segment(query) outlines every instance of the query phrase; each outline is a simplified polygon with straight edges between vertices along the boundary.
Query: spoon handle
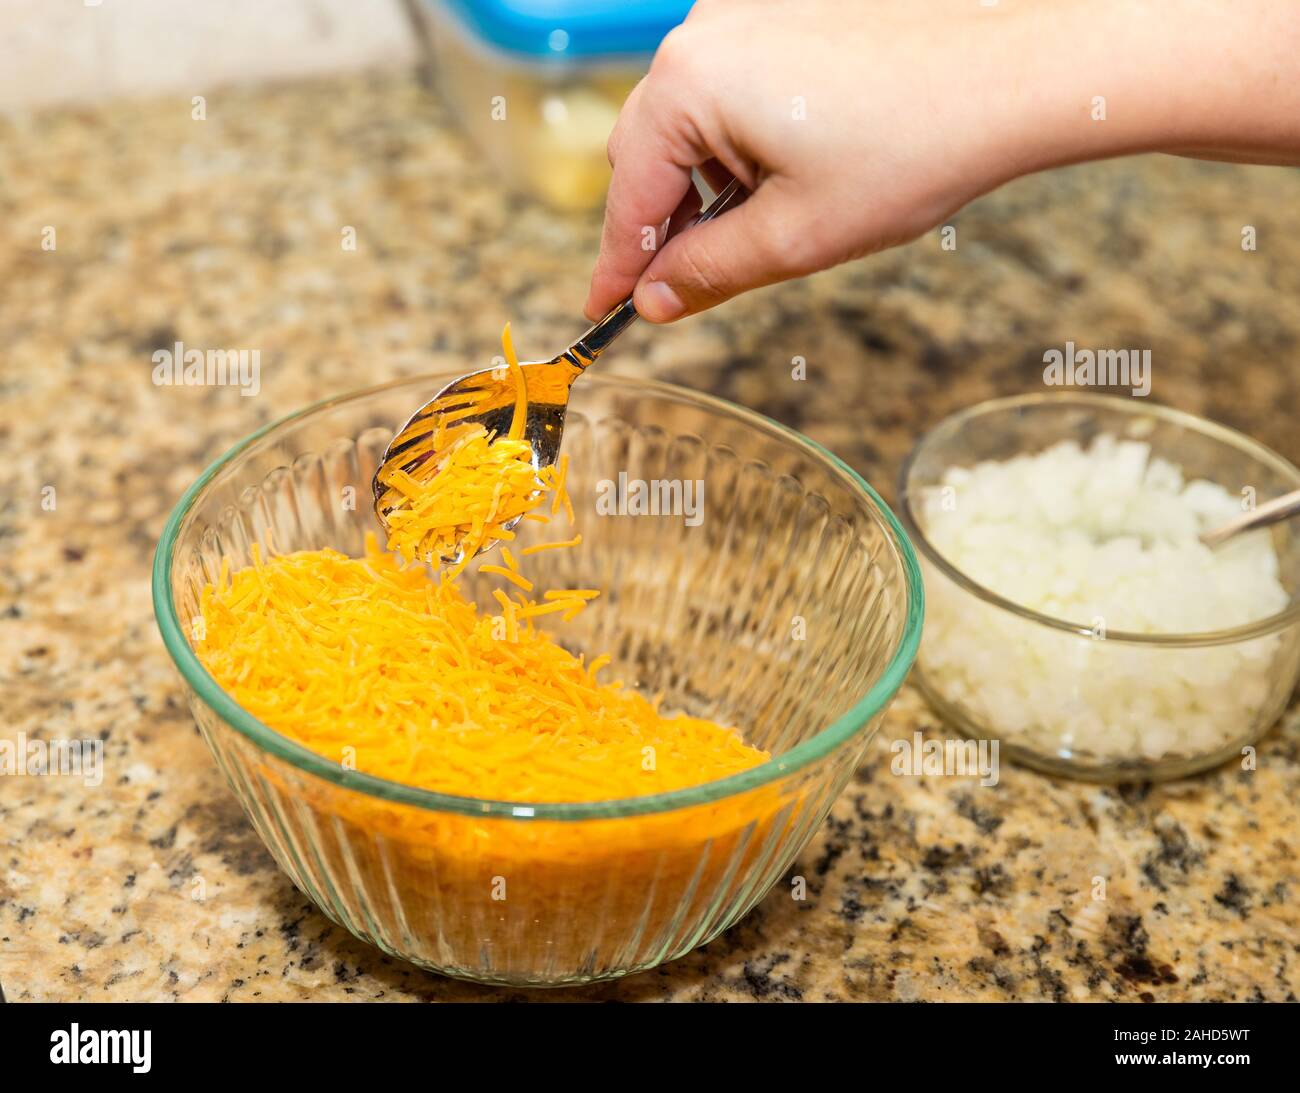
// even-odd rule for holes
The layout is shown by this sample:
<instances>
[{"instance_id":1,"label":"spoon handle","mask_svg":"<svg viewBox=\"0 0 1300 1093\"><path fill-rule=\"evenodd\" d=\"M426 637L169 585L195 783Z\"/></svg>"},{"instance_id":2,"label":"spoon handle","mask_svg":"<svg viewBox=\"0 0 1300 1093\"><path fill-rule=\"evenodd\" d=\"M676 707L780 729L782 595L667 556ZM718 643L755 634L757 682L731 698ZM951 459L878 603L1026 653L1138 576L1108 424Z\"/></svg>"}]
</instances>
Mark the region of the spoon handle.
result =
<instances>
[{"instance_id":1,"label":"spoon handle","mask_svg":"<svg viewBox=\"0 0 1300 1093\"><path fill-rule=\"evenodd\" d=\"M1277 497L1201 535L1201 541L1212 548L1241 532L1273 524L1300 513L1300 489Z\"/></svg>"},{"instance_id":2,"label":"spoon handle","mask_svg":"<svg viewBox=\"0 0 1300 1093\"><path fill-rule=\"evenodd\" d=\"M638 317L631 295L625 300L616 306L577 340L564 355L584 370ZM680 230L708 221L740 202L748 193L737 180L733 179L700 214L684 225Z\"/></svg>"}]
</instances>

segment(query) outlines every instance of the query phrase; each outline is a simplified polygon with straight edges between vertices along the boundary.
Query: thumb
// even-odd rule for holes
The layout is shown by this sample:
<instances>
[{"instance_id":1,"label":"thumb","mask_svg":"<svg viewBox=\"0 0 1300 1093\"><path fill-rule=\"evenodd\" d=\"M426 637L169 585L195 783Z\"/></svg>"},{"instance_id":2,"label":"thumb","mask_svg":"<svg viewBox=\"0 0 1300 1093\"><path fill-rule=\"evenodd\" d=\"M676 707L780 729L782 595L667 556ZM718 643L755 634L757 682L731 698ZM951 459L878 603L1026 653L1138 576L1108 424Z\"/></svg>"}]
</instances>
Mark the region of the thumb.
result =
<instances>
[{"instance_id":1,"label":"thumb","mask_svg":"<svg viewBox=\"0 0 1300 1093\"><path fill-rule=\"evenodd\" d=\"M798 219L795 208L774 185L775 180L766 180L740 205L707 222L683 229L666 243L638 281L633 296L637 312L650 322L663 323L703 311L748 290L809 273L819 265L811 259L806 239L797 229Z\"/></svg>"}]
</instances>

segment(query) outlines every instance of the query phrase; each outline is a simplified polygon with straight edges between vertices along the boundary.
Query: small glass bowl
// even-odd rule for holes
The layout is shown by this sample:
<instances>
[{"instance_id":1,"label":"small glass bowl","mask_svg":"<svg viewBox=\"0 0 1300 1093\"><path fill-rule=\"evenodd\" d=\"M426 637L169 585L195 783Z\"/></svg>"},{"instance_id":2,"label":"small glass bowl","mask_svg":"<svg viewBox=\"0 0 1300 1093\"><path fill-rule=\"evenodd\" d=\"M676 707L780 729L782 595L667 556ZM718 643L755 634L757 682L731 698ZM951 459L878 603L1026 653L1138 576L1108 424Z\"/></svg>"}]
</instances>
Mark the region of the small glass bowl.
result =
<instances>
[{"instance_id":1,"label":"small glass bowl","mask_svg":"<svg viewBox=\"0 0 1300 1093\"><path fill-rule=\"evenodd\" d=\"M606 677L662 697L663 707L739 727L749 742L773 753L770 761L725 779L657 795L575 803L517 802L460 797L387 781L307 749L254 718L218 686L195 655L201 590L217 579L223 557L245 566L253 543L271 541L282 551L330 547L358 556L375 521L369 504L371 476L395 427L455 377L449 373L401 381L318 404L248 437L205 471L177 504L154 557L153 594L161 635L183 679L200 731L257 831L287 874L329 917L385 951L447 975L522 986L581 983L650 968L703 944L747 913L782 876L818 826L857 764L914 660L924 610L917 559L891 512L861 478L822 447L767 419L709 396L651 381L591 376L574 387L564 442L581 549L536 553L531 574L543 587L599 587L602 600L554 633L571 651L614 656ZM596 499L622 475L630 482L702 482L703 505L690 512L652 516L603 511ZM518 546L539 526L525 523ZM485 601L470 577L470 597Z\"/></svg>"},{"instance_id":2,"label":"small glass bowl","mask_svg":"<svg viewBox=\"0 0 1300 1093\"><path fill-rule=\"evenodd\" d=\"M996 739L1008 758L1053 774L1099 782L1158 780L1185 776L1238 757L1272 725L1286 705L1300 672L1300 530L1294 521L1268 529L1279 559L1279 579L1292 599L1282 612L1246 625L1212 632L1155 634L1100 630L1093 620L1066 620L1039 613L984 588L940 553L927 534L924 495L941 484L946 469L1036 452L1071 438L1085 447L1099 434L1150 443L1153 455L1180 465L1187 480L1206 479L1234 493L1251 486L1260 501L1300 487L1300 471L1278 454L1234 430L1193 415L1139 400L1083 393L1051 393L989 400L948 418L921 439L903 465L899 482L899 515L920 555L927 596L926 632L914 678L932 706L950 725L971 738ZM1138 696L1124 710L1117 710L1116 692Z\"/></svg>"}]
</instances>

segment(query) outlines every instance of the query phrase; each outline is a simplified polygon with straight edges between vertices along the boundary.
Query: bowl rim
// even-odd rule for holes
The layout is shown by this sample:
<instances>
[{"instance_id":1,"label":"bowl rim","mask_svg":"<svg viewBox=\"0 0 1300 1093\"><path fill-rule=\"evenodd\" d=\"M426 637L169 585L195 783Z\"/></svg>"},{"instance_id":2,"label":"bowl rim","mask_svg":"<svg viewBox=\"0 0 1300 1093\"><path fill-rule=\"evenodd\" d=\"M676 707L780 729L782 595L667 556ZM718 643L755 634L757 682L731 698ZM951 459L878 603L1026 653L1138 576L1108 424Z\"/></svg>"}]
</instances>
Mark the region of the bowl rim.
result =
<instances>
[{"instance_id":1,"label":"bowl rim","mask_svg":"<svg viewBox=\"0 0 1300 1093\"><path fill-rule=\"evenodd\" d=\"M255 745L295 767L341 787L384 800L434 811L525 820L577 821L643 815L711 804L794 774L839 748L887 706L903 683L917 656L924 616L924 590L917 555L897 517L865 479L831 451L797 431L756 412L707 393L653 379L623 376L593 376L583 382L655 393L723 411L779 439L790 441L810 456L828 465L850 489L858 490L874 509L902 571L907 604L903 631L887 665L870 689L846 712L788 752L739 773L689 787L636 797L574 802L521 802L462 796L412 786L355 770L348 770L264 724L236 702L205 669L185 637L172 592L171 575L174 549L187 518L206 487L236 460L282 428L336 406L374 396L386 390L435 381L441 372L395 379L315 402L268 424L241 439L205 468L180 498L166 522L154 555L151 584L155 616L165 647L185 683L220 718Z\"/></svg>"},{"instance_id":2,"label":"bowl rim","mask_svg":"<svg viewBox=\"0 0 1300 1093\"><path fill-rule=\"evenodd\" d=\"M1145 399L1140 404L1124 397L1086 392L1031 393L987 399L948 416L922 435L901 465L897 483L899 517L916 549L932 564L960 588L983 601L1029 621L1095 641L1093 628L1033 610L1001 595L972 579L940 553L926 534L916 516L908 483L913 467L924 452L970 422L999 411L1078 405L1100 407L1128 414L1154 417L1219 441L1288 476L1300 487L1300 470L1279 453L1236 429L1196 414ZM1253 622L1215 631L1158 633L1106 630L1105 642L1171 648L1202 647L1230 644L1272 634L1300 621L1300 597L1281 611Z\"/></svg>"}]
</instances>

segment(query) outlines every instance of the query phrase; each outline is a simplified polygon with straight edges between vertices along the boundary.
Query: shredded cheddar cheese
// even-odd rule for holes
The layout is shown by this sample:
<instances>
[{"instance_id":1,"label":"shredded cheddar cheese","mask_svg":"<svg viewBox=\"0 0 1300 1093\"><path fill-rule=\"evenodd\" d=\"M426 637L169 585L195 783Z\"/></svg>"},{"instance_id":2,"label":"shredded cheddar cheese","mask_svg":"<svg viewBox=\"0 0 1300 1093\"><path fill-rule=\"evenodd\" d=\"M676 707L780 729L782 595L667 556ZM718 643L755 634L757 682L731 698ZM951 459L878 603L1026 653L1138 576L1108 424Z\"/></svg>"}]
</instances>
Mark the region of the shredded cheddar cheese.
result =
<instances>
[{"instance_id":1,"label":"shredded cheddar cheese","mask_svg":"<svg viewBox=\"0 0 1300 1093\"><path fill-rule=\"evenodd\" d=\"M553 515L562 504L573 519L563 480L568 466L535 468L532 445L524 438L528 408L527 383L513 346L508 323L502 334L503 350L514 388L514 409L507 436L495 436L479 423L456 424L479 413L491 387L440 399L436 428L428 439L417 432L419 443L404 452L404 467L384 467L378 479L389 491L384 513L389 532L388 547L409 560L452 561L454 573L486 545L515 538L508 525L542 505L544 492L554 491Z\"/></svg>"},{"instance_id":2,"label":"shredded cheddar cheese","mask_svg":"<svg viewBox=\"0 0 1300 1093\"><path fill-rule=\"evenodd\" d=\"M508 437L511 441L522 439L526 427L527 411L527 391L525 378L513 347L509 323L505 324L502 337L504 355L514 381L516 402Z\"/></svg>"},{"instance_id":3,"label":"shredded cheddar cheese","mask_svg":"<svg viewBox=\"0 0 1300 1093\"><path fill-rule=\"evenodd\" d=\"M663 716L649 700L617 683L598 683L596 673L608 657L586 665L534 627L532 619L585 604L595 590L568 592L545 604L520 604L499 593L503 619L480 614L451 580L433 581L421 567L404 567L372 543L365 558L353 559L327 548L261 559L205 590L201 601L206 634L197 651L206 667L238 703L259 719L329 758L354 757L358 769L407 784L459 795L529 801L578 801L636 796L710 781L765 762L767 754L745 744L736 732L701 719Z\"/></svg>"},{"instance_id":4,"label":"shredded cheddar cheese","mask_svg":"<svg viewBox=\"0 0 1300 1093\"><path fill-rule=\"evenodd\" d=\"M450 446L434 455L438 471L426 482L400 468L385 469L381 482L399 495L403 501L388 512L389 548L409 560L439 560L464 554L466 560L493 541L513 539L514 533L503 526L542 505L542 479L549 477L549 468L539 473L533 466L531 445L526 441L492 436L481 426L468 426Z\"/></svg>"},{"instance_id":5,"label":"shredded cheddar cheese","mask_svg":"<svg viewBox=\"0 0 1300 1093\"><path fill-rule=\"evenodd\" d=\"M521 554L527 556L546 550L550 549L575 547L581 544L581 535L577 535L572 540L546 542L531 545L522 549Z\"/></svg>"},{"instance_id":6,"label":"shredded cheddar cheese","mask_svg":"<svg viewBox=\"0 0 1300 1093\"><path fill-rule=\"evenodd\" d=\"M534 620L554 616L568 622L601 594L594 588L548 590L540 595L504 541L516 538L508 523L523 515L546 524L563 510L573 526L567 456L538 471L525 433L527 388L506 326L502 345L515 382L513 419L507 436L494 436L480 425L460 422L476 410L470 397L440 416L429 438L414 433L421 455L416 471L388 470L382 480L399 500L387 510L388 554L368 535L365 558L355 559L326 548L264 558L260 546L252 549L253 564L232 574L227 566L201 597L205 631L197 653L217 681L252 715L325 756L355 760L356 768L406 784L464 796L544 802L569 802L639 796L714 780L764 762L768 754L749 746L731 729L688 716L665 717L654 703L617 683L600 683L595 676L611 659L600 655L589 666L537 629ZM501 614L484 614L462 594L456 580L475 553L502 540L501 562L480 563L478 572L506 582L490 592ZM582 544L579 535L522 547L518 557ZM401 564L460 556L436 581L423 567Z\"/></svg>"}]
</instances>

